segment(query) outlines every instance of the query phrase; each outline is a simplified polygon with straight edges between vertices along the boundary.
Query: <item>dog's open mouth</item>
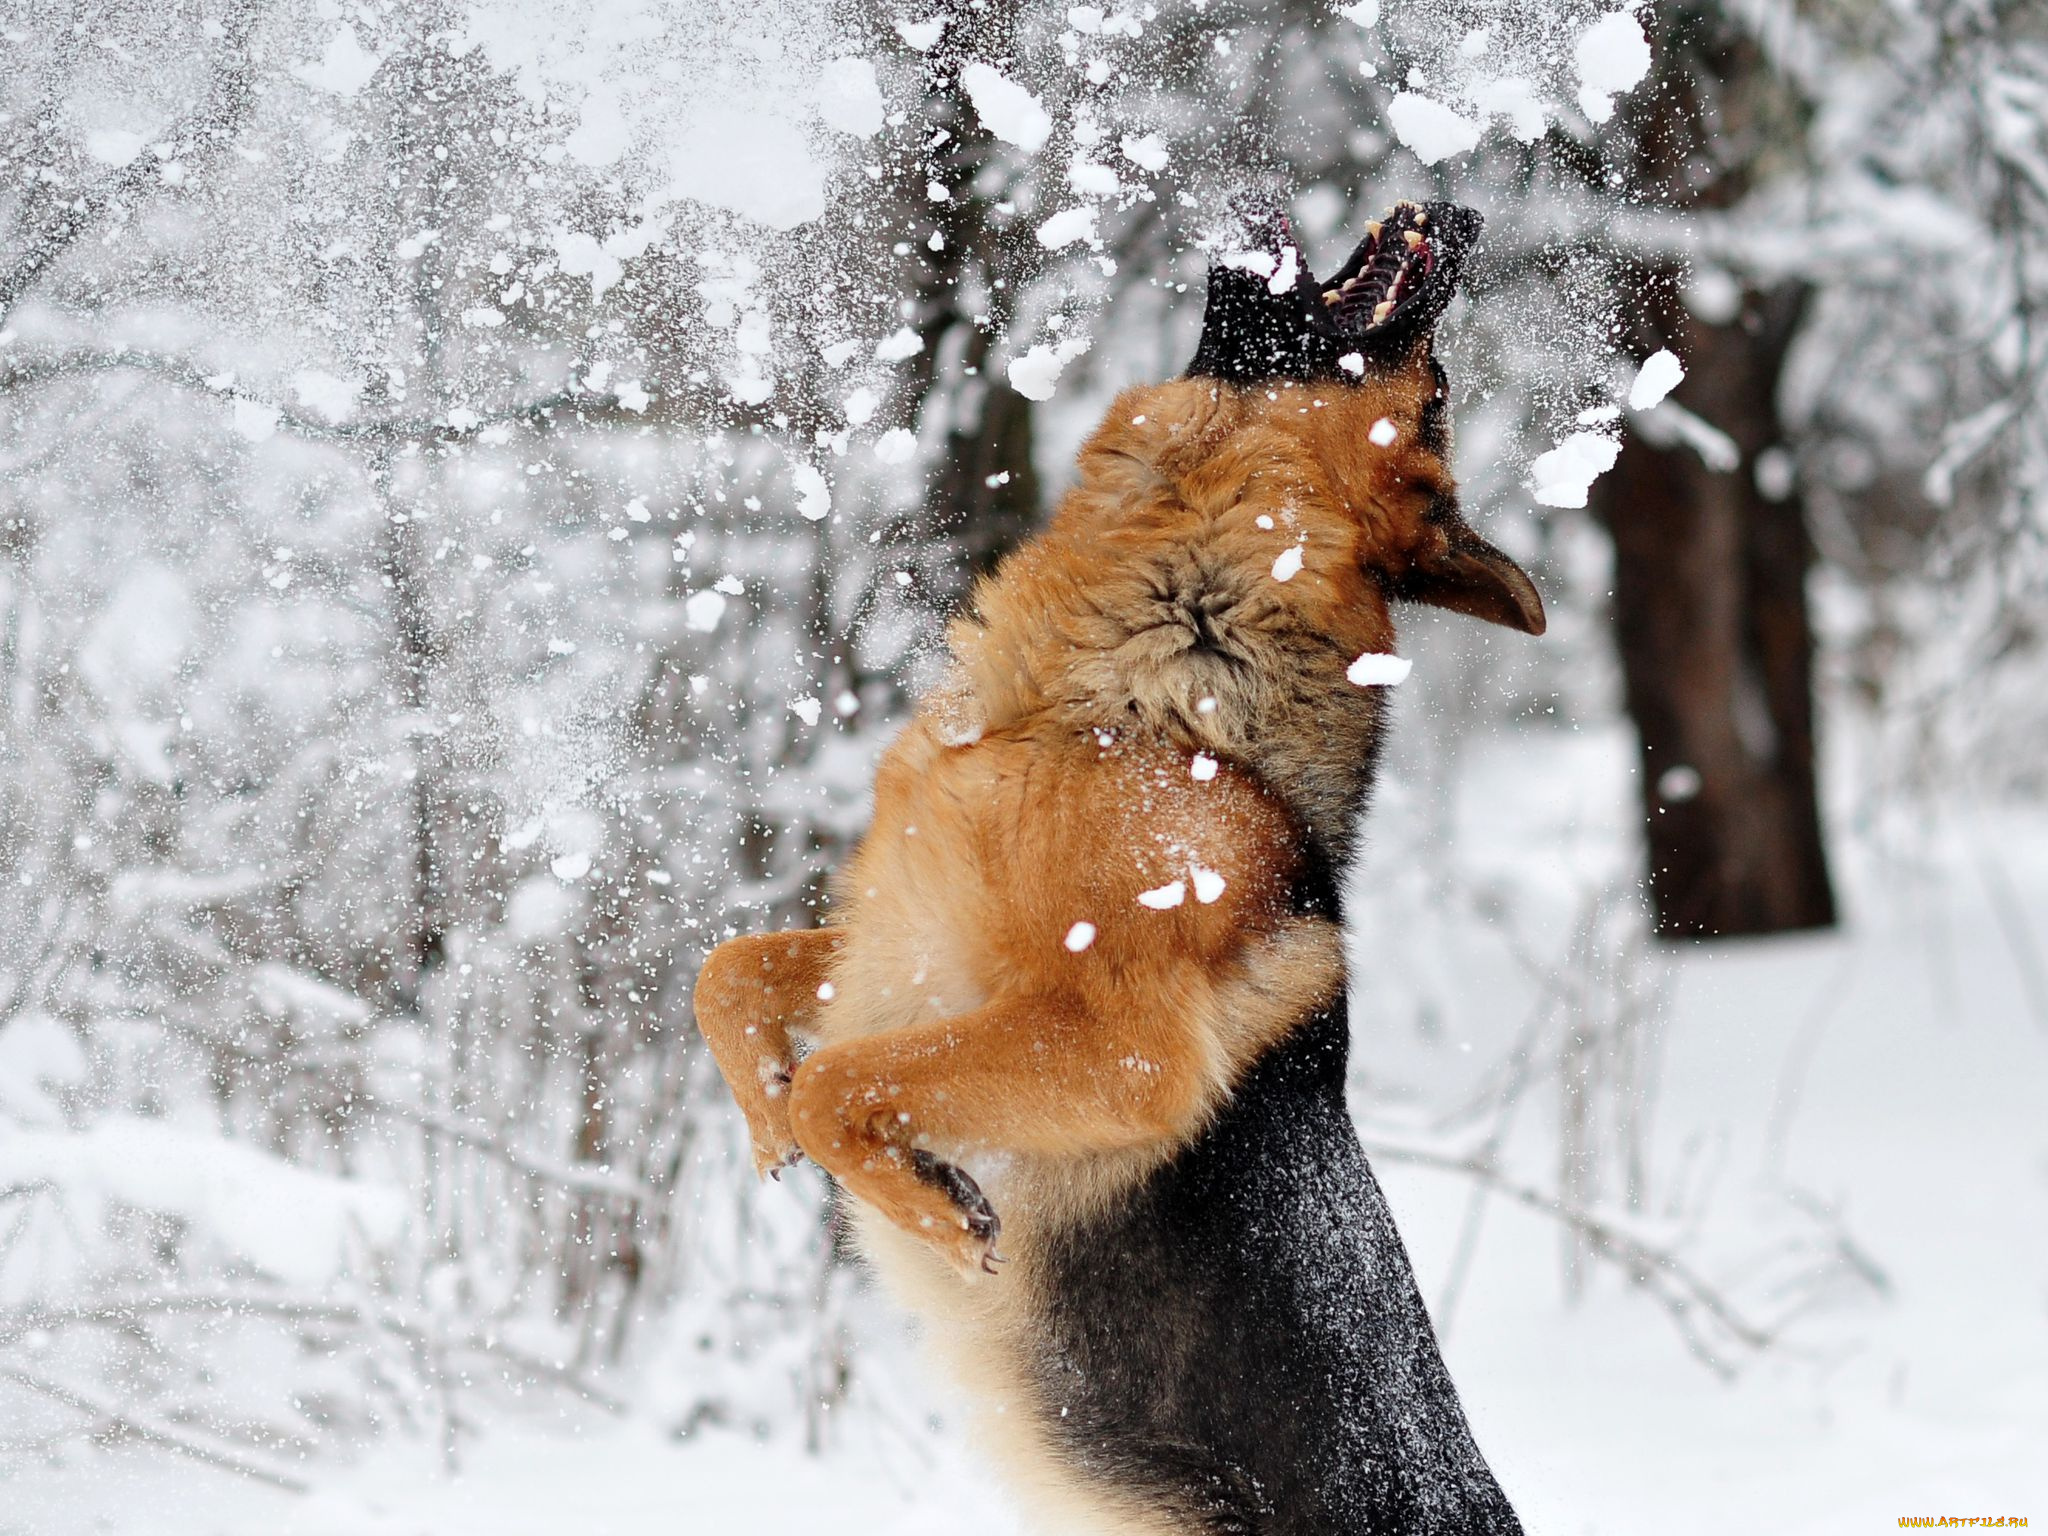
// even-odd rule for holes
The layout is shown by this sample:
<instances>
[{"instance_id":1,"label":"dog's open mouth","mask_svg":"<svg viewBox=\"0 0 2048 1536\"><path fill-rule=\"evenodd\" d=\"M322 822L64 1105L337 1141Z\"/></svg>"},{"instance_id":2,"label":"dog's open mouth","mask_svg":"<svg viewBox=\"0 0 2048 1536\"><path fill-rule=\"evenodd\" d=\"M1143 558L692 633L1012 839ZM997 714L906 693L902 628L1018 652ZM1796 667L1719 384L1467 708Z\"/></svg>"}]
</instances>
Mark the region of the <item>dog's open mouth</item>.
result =
<instances>
[{"instance_id":1,"label":"dog's open mouth","mask_svg":"<svg viewBox=\"0 0 2048 1536\"><path fill-rule=\"evenodd\" d=\"M1484 224L1478 212L1452 203L1401 201L1374 224L1344 264L1325 281L1309 277L1302 249L1283 212L1269 211L1244 216L1245 249L1220 254L1212 265L1202 339L1189 369L1192 375L1248 383L1279 379L1359 378L1365 366L1396 366L1425 344L1457 289L1465 262Z\"/></svg>"},{"instance_id":2,"label":"dog's open mouth","mask_svg":"<svg viewBox=\"0 0 2048 1536\"><path fill-rule=\"evenodd\" d=\"M1380 221L1367 224L1367 235L1346 265L1324 283L1320 295L1322 321L1341 337L1362 338L1394 317L1403 302L1419 291L1438 261L1438 248L1427 210L1415 202L1402 200Z\"/></svg>"}]
</instances>

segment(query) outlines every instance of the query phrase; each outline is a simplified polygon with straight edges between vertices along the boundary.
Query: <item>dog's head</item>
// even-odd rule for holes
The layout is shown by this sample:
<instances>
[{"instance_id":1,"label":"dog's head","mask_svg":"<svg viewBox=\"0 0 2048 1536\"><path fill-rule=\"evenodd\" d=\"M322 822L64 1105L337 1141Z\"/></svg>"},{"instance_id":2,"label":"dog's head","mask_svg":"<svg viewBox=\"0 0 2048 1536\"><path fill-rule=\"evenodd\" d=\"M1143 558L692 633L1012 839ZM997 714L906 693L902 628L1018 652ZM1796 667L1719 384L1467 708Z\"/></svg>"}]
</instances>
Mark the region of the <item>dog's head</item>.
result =
<instances>
[{"instance_id":1,"label":"dog's head","mask_svg":"<svg viewBox=\"0 0 2048 1536\"><path fill-rule=\"evenodd\" d=\"M1360 520L1364 561L1388 596L1449 608L1537 635L1546 628L1542 603L1531 580L1508 556L1476 533L1462 515L1450 466L1449 388L1433 347L1435 327L1454 294L1483 219L1457 204L1402 202L1369 229L1348 260L1326 279L1315 279L1285 217L1273 214L1248 220L1243 241L1212 265L1202 339L1188 373L1239 388L1249 399L1265 398L1269 424L1307 440L1332 489Z\"/></svg>"}]
</instances>

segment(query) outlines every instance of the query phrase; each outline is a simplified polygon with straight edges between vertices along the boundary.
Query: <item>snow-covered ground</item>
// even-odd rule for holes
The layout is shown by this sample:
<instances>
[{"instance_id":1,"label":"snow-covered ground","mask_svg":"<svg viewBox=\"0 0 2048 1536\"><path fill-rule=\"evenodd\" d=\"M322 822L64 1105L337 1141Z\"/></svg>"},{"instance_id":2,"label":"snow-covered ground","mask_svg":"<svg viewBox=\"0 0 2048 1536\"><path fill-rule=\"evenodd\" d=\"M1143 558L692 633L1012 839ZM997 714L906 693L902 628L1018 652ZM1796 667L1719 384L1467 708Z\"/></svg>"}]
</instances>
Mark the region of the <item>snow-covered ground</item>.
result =
<instances>
[{"instance_id":1,"label":"snow-covered ground","mask_svg":"<svg viewBox=\"0 0 2048 1536\"><path fill-rule=\"evenodd\" d=\"M1602 1267L1575 1306L1563 1299L1555 1223L1493 1200L1445 1347L1479 1437L1532 1533L1683 1536L1744 1530L1823 1536L1895 1529L1901 1515L2048 1516L2048 994L2048 813L2002 809L1844 828L1837 850L1849 921L1835 936L1698 948L1674 960L1651 1154L1668 1169L1692 1146L1718 1169L1698 1262L1732 1290L1771 1255L1794 1191L1824 1203L1885 1278L1887 1291L1853 1290L1791 1325L1779 1346L1725 1381L1692 1357L1660 1307ZM16 1466L0 1487L0 1536L605 1536L660 1531L784 1536L832 1525L911 1536L1022 1531L916 1368L907 1335L878 1300L854 1308L859 1379L822 1452L719 1430L678 1442L644 1415L617 1419L554 1402L479 1425L452 1477L425 1446L390 1443L349 1468L310 1468L315 1494L287 1495L141 1448L65 1453L59 1465ZM1469 759L1458 801L1458 846L1510 869L1570 864L1576 847L1611 846L1626 751L1621 736L1517 735ZM1461 1178L1382 1160L1381 1174L1433 1304L1449 1270L1470 1189ZM1414 1068L1362 991L1355 1030L1363 1078L1376 1054Z\"/></svg>"}]
</instances>

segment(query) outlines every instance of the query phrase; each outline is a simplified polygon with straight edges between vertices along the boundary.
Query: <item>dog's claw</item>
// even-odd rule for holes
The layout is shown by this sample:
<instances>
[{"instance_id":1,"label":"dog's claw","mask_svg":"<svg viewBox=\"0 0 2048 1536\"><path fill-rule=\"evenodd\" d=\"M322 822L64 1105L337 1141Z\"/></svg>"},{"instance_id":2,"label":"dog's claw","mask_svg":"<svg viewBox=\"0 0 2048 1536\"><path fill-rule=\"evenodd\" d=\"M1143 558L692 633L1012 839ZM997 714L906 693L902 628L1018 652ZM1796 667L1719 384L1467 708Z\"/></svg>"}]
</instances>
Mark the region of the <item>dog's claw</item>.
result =
<instances>
[{"instance_id":1,"label":"dog's claw","mask_svg":"<svg viewBox=\"0 0 2048 1536\"><path fill-rule=\"evenodd\" d=\"M943 1192L956 1208L963 1228L969 1236L982 1245L981 1267L989 1273L996 1273L989 1260L1002 1261L995 1248L1002 1226L999 1216L972 1176L963 1169L922 1150L912 1150L911 1167L921 1180Z\"/></svg>"},{"instance_id":2,"label":"dog's claw","mask_svg":"<svg viewBox=\"0 0 2048 1536\"><path fill-rule=\"evenodd\" d=\"M757 1155L755 1162L757 1176L780 1182L782 1171L804 1161L804 1155L800 1147L793 1145L779 1155Z\"/></svg>"}]
</instances>

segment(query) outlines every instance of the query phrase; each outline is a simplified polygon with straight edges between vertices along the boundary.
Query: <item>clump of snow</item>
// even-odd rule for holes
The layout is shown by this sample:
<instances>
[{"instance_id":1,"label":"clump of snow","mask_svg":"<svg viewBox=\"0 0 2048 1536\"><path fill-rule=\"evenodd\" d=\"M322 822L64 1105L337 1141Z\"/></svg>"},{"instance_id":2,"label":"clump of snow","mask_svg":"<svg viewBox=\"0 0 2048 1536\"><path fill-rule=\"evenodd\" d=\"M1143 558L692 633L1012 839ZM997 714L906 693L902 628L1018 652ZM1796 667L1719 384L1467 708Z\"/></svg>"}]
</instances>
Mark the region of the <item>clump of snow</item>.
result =
<instances>
[{"instance_id":1,"label":"clump of snow","mask_svg":"<svg viewBox=\"0 0 2048 1536\"><path fill-rule=\"evenodd\" d=\"M1009 361L1006 371L1012 387L1027 399L1041 401L1052 398L1063 365L1054 347L1039 343L1029 349L1023 356Z\"/></svg>"},{"instance_id":2,"label":"clump of snow","mask_svg":"<svg viewBox=\"0 0 2048 1536\"><path fill-rule=\"evenodd\" d=\"M1684 377L1685 371L1679 359L1669 349L1661 349L1642 363L1628 393L1629 408L1638 411L1648 410L1659 404Z\"/></svg>"},{"instance_id":3,"label":"clump of snow","mask_svg":"<svg viewBox=\"0 0 2048 1536\"><path fill-rule=\"evenodd\" d=\"M1159 135L1149 133L1140 135L1123 135L1119 145L1122 155L1145 172L1155 174L1165 169L1170 157L1168 148Z\"/></svg>"},{"instance_id":4,"label":"clump of snow","mask_svg":"<svg viewBox=\"0 0 2048 1536\"><path fill-rule=\"evenodd\" d=\"M1092 945L1097 935L1097 929L1093 924L1084 920L1075 922L1066 933L1063 941L1064 945L1070 952L1081 953Z\"/></svg>"},{"instance_id":5,"label":"clump of snow","mask_svg":"<svg viewBox=\"0 0 2048 1536\"><path fill-rule=\"evenodd\" d=\"M1290 581L1303 567L1303 551L1301 545L1297 544L1289 547L1276 557L1271 570L1272 579L1281 582Z\"/></svg>"},{"instance_id":6,"label":"clump of snow","mask_svg":"<svg viewBox=\"0 0 2048 1536\"><path fill-rule=\"evenodd\" d=\"M937 15L922 21L914 22L899 20L894 23L894 30L907 46L920 53L927 51L937 43L950 19L945 15Z\"/></svg>"},{"instance_id":7,"label":"clump of snow","mask_svg":"<svg viewBox=\"0 0 2048 1536\"><path fill-rule=\"evenodd\" d=\"M1298 252L1295 246L1289 244L1283 248L1272 275L1267 282L1268 292L1277 296L1290 292L1295 286L1300 268Z\"/></svg>"},{"instance_id":8,"label":"clump of snow","mask_svg":"<svg viewBox=\"0 0 2048 1536\"><path fill-rule=\"evenodd\" d=\"M624 274L623 257L628 252L614 249L615 240L601 241L586 232L566 228L555 231L551 237L560 269L567 275L587 277L591 283L593 301L601 299L606 291L620 281Z\"/></svg>"},{"instance_id":9,"label":"clump of snow","mask_svg":"<svg viewBox=\"0 0 2048 1536\"><path fill-rule=\"evenodd\" d=\"M303 369L292 376L293 393L298 403L317 412L331 422L342 422L352 413L359 391L358 382L320 369Z\"/></svg>"},{"instance_id":10,"label":"clump of snow","mask_svg":"<svg viewBox=\"0 0 2048 1536\"><path fill-rule=\"evenodd\" d=\"M1613 96L1633 89L1649 72L1651 56L1648 40L1639 20L1629 11L1612 11L1582 32L1573 51L1581 83L1578 100L1587 117L1596 124L1607 122L1613 114Z\"/></svg>"},{"instance_id":11,"label":"clump of snow","mask_svg":"<svg viewBox=\"0 0 2048 1536\"><path fill-rule=\"evenodd\" d=\"M819 218L826 209L826 170L798 125L785 114L706 96L695 104L692 118L674 146L669 159L670 194L726 210L774 230L788 231Z\"/></svg>"},{"instance_id":12,"label":"clump of snow","mask_svg":"<svg viewBox=\"0 0 2048 1536\"><path fill-rule=\"evenodd\" d=\"M1550 111L1533 83L1520 75L1509 75L1476 82L1468 93L1472 104L1490 117L1506 117L1511 135L1520 143L1535 143L1545 132Z\"/></svg>"},{"instance_id":13,"label":"clump of snow","mask_svg":"<svg viewBox=\"0 0 2048 1536\"><path fill-rule=\"evenodd\" d=\"M1195 896L1201 904L1212 904L1220 898L1226 888L1227 882L1221 874L1211 869L1195 866L1190 871Z\"/></svg>"},{"instance_id":14,"label":"clump of snow","mask_svg":"<svg viewBox=\"0 0 2048 1536\"><path fill-rule=\"evenodd\" d=\"M1206 753L1199 752L1193 755L1190 769L1191 777L1198 782L1208 782L1216 777L1219 765L1216 758Z\"/></svg>"},{"instance_id":15,"label":"clump of snow","mask_svg":"<svg viewBox=\"0 0 2048 1536\"><path fill-rule=\"evenodd\" d=\"M872 419L880 403L880 399L876 392L866 387L860 387L850 392L843 403L844 417L849 426L856 427L862 426Z\"/></svg>"},{"instance_id":16,"label":"clump of snow","mask_svg":"<svg viewBox=\"0 0 2048 1536\"><path fill-rule=\"evenodd\" d=\"M993 136L1035 154L1049 138L1054 124L1037 96L990 65L979 61L969 64L960 74L960 83L966 91L980 121Z\"/></svg>"},{"instance_id":17,"label":"clump of snow","mask_svg":"<svg viewBox=\"0 0 2048 1536\"><path fill-rule=\"evenodd\" d=\"M923 350L924 342L916 331L906 325L879 341L875 348L874 357L878 362L891 363L905 360Z\"/></svg>"},{"instance_id":18,"label":"clump of snow","mask_svg":"<svg viewBox=\"0 0 2048 1536\"><path fill-rule=\"evenodd\" d=\"M147 141L144 134L118 129L104 129L88 133L83 141L88 156L101 163L116 167L127 166L141 153Z\"/></svg>"},{"instance_id":19,"label":"clump of snow","mask_svg":"<svg viewBox=\"0 0 2048 1536\"><path fill-rule=\"evenodd\" d=\"M1042 401L1051 399L1056 391L1058 379L1066 363L1088 349L1089 341L1084 337L1073 337L1054 345L1040 343L1031 347L1023 356L1010 360L1005 371L1012 388L1029 400Z\"/></svg>"},{"instance_id":20,"label":"clump of snow","mask_svg":"<svg viewBox=\"0 0 2048 1536\"><path fill-rule=\"evenodd\" d=\"M892 465L907 463L916 456L916 436L906 428L897 427L885 431L876 441L873 450L874 456L881 464Z\"/></svg>"},{"instance_id":21,"label":"clump of snow","mask_svg":"<svg viewBox=\"0 0 2048 1536\"><path fill-rule=\"evenodd\" d=\"M981 740L986 726L985 711L963 675L955 673L927 696L934 733L942 744L950 748L969 747Z\"/></svg>"},{"instance_id":22,"label":"clump of snow","mask_svg":"<svg viewBox=\"0 0 2048 1536\"><path fill-rule=\"evenodd\" d=\"M1261 249L1249 247L1224 251L1218 258L1221 265L1228 269L1248 272L1269 281L1279 269L1279 258L1271 252Z\"/></svg>"},{"instance_id":23,"label":"clump of snow","mask_svg":"<svg viewBox=\"0 0 2048 1536\"><path fill-rule=\"evenodd\" d=\"M1068 245L1084 241L1092 243L1096 240L1096 209L1084 206L1077 206L1052 215L1039 225L1036 237L1039 244L1048 249L1060 249Z\"/></svg>"},{"instance_id":24,"label":"clump of snow","mask_svg":"<svg viewBox=\"0 0 2048 1536\"><path fill-rule=\"evenodd\" d=\"M299 65L291 72L314 89L330 94L345 97L355 96L373 76L381 61L379 57L364 48L352 27L344 23L330 39L318 62Z\"/></svg>"},{"instance_id":25,"label":"clump of snow","mask_svg":"<svg viewBox=\"0 0 2048 1536\"><path fill-rule=\"evenodd\" d=\"M1337 7L1337 13L1361 27L1369 29L1377 25L1381 12L1380 0L1354 0L1354 3Z\"/></svg>"},{"instance_id":26,"label":"clump of snow","mask_svg":"<svg viewBox=\"0 0 2048 1536\"><path fill-rule=\"evenodd\" d=\"M792 471L792 479L798 494L797 510L804 519L814 521L824 519L831 511L831 494L829 482L820 470L809 464L797 464Z\"/></svg>"},{"instance_id":27,"label":"clump of snow","mask_svg":"<svg viewBox=\"0 0 2048 1536\"><path fill-rule=\"evenodd\" d=\"M829 61L821 72L816 103L819 116L828 126L861 138L871 138L884 127L885 106L873 63L863 57L843 57Z\"/></svg>"},{"instance_id":28,"label":"clump of snow","mask_svg":"<svg viewBox=\"0 0 2048 1536\"><path fill-rule=\"evenodd\" d=\"M822 702L814 697L806 696L791 700L788 706L791 713L795 715L807 726L815 726L822 714Z\"/></svg>"},{"instance_id":29,"label":"clump of snow","mask_svg":"<svg viewBox=\"0 0 2048 1536\"><path fill-rule=\"evenodd\" d=\"M234 431L247 442L260 443L273 437L283 414L276 407L248 399L238 399L233 403L231 420Z\"/></svg>"},{"instance_id":30,"label":"clump of snow","mask_svg":"<svg viewBox=\"0 0 2048 1536\"><path fill-rule=\"evenodd\" d=\"M552 873L561 881L574 882L582 879L589 873L593 862L589 854L581 852L563 854L552 859L549 866Z\"/></svg>"},{"instance_id":31,"label":"clump of snow","mask_svg":"<svg viewBox=\"0 0 2048 1536\"><path fill-rule=\"evenodd\" d=\"M1177 879L1165 885L1139 893L1137 900L1143 905L1154 910L1165 910L1177 907L1183 903L1186 895L1186 885L1184 881Z\"/></svg>"},{"instance_id":32,"label":"clump of snow","mask_svg":"<svg viewBox=\"0 0 2048 1536\"><path fill-rule=\"evenodd\" d=\"M1346 670L1347 681L1357 686L1400 686L1412 672L1412 660L1386 653L1362 653Z\"/></svg>"},{"instance_id":33,"label":"clump of snow","mask_svg":"<svg viewBox=\"0 0 2048 1536\"><path fill-rule=\"evenodd\" d=\"M684 601L685 623L690 630L701 633L712 633L718 628L726 609L726 598L715 591L706 590L690 594Z\"/></svg>"},{"instance_id":34,"label":"clump of snow","mask_svg":"<svg viewBox=\"0 0 2048 1536\"><path fill-rule=\"evenodd\" d=\"M1355 377L1362 377L1364 370L1364 359L1361 352L1352 352L1343 355L1338 359L1339 367Z\"/></svg>"},{"instance_id":35,"label":"clump of snow","mask_svg":"<svg viewBox=\"0 0 2048 1536\"><path fill-rule=\"evenodd\" d=\"M935 732L942 745L955 749L972 746L981 740L986 724L977 714L940 722Z\"/></svg>"},{"instance_id":36,"label":"clump of snow","mask_svg":"<svg viewBox=\"0 0 2048 1536\"><path fill-rule=\"evenodd\" d=\"M1398 430L1390 419L1383 417L1376 420L1368 432L1369 441L1377 446L1384 447L1392 445L1398 437Z\"/></svg>"},{"instance_id":37,"label":"clump of snow","mask_svg":"<svg viewBox=\"0 0 2048 1536\"><path fill-rule=\"evenodd\" d=\"M601 88L592 91L583 103L577 127L562 144L567 156L581 165L604 167L618 163L630 146L631 131L616 92Z\"/></svg>"},{"instance_id":38,"label":"clump of snow","mask_svg":"<svg viewBox=\"0 0 2048 1536\"><path fill-rule=\"evenodd\" d=\"M1122 191L1122 184L1113 168L1078 155L1070 164L1067 175L1068 186L1078 195L1093 197L1113 197Z\"/></svg>"},{"instance_id":39,"label":"clump of snow","mask_svg":"<svg viewBox=\"0 0 2048 1536\"><path fill-rule=\"evenodd\" d=\"M1404 90L1389 104L1387 115L1397 137L1425 165L1434 165L1446 159L1469 152L1479 143L1484 125L1475 122L1435 99Z\"/></svg>"},{"instance_id":40,"label":"clump of snow","mask_svg":"<svg viewBox=\"0 0 2048 1536\"><path fill-rule=\"evenodd\" d=\"M1564 508L1585 508L1592 481L1613 467L1621 451L1618 439L1596 432L1574 432L1562 440L1557 447L1539 456L1532 466L1536 500L1541 505Z\"/></svg>"}]
</instances>

